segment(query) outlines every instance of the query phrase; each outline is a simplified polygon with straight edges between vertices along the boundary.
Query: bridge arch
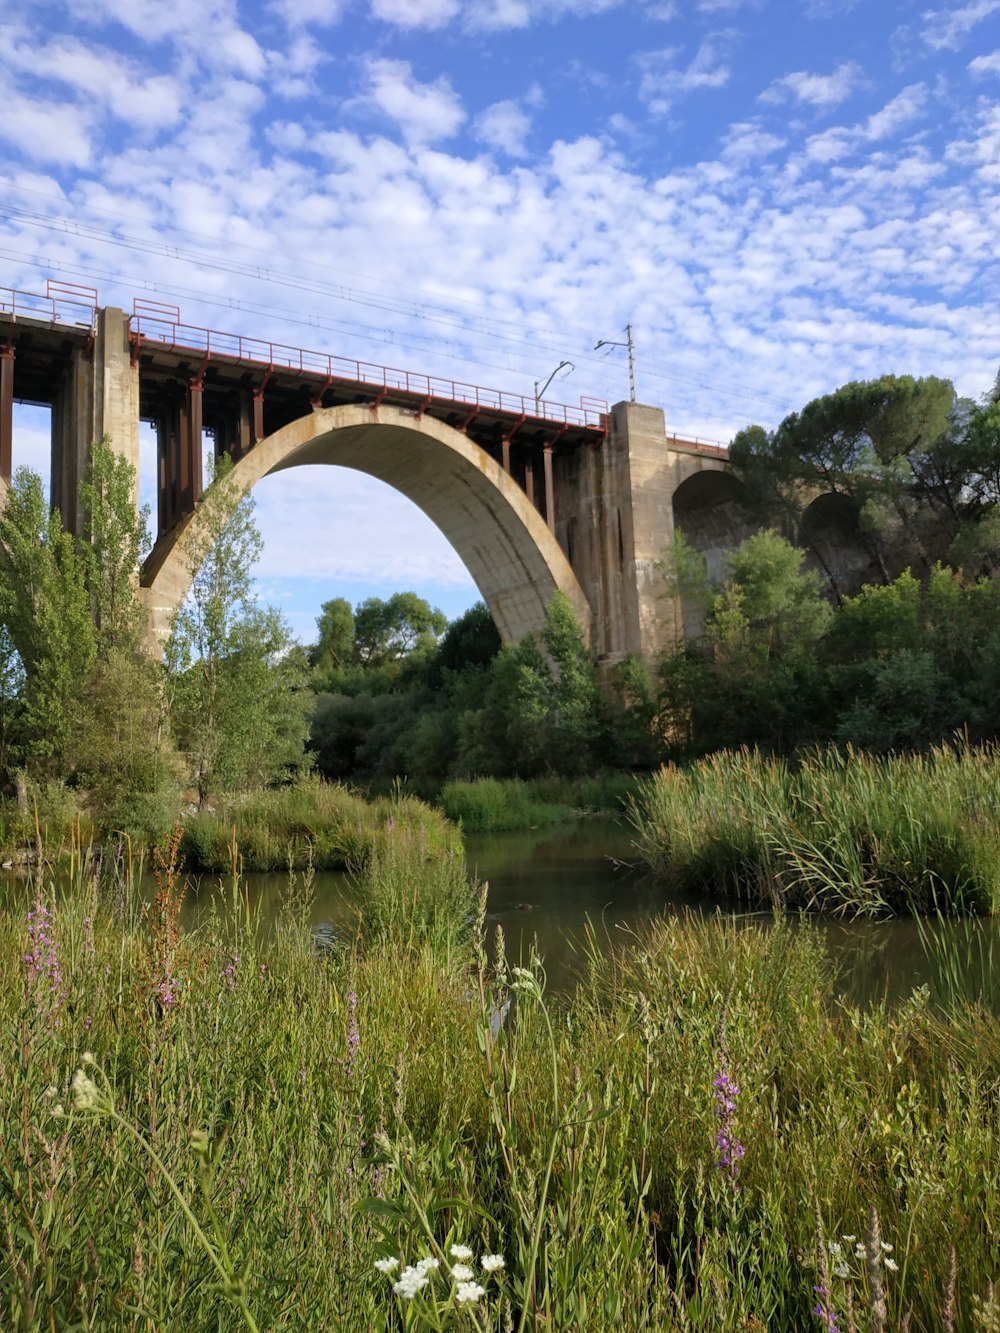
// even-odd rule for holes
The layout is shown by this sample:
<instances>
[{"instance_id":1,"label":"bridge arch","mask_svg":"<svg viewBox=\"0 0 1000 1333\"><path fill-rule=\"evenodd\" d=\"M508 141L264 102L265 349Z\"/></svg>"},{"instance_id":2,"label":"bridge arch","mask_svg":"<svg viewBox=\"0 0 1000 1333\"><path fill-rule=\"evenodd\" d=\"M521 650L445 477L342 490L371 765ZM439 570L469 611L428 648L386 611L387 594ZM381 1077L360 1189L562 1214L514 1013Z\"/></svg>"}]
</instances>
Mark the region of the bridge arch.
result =
<instances>
[{"instance_id":1,"label":"bridge arch","mask_svg":"<svg viewBox=\"0 0 1000 1333\"><path fill-rule=\"evenodd\" d=\"M243 497L264 475L308 464L329 464L355 469L387 483L413 501L443 532L472 576L505 642L512 642L543 626L545 605L557 589L569 597L588 641L593 633L593 611L557 539L521 489L488 454L459 431L438 420L393 407L350 404L319 409L286 425L261 441L235 464L231 475L237 496ZM150 647L159 654L169 634L171 619L190 589L193 573L190 551L198 548L207 513L201 506L169 533L161 537L143 568L141 592L150 613Z\"/></svg>"}]
</instances>

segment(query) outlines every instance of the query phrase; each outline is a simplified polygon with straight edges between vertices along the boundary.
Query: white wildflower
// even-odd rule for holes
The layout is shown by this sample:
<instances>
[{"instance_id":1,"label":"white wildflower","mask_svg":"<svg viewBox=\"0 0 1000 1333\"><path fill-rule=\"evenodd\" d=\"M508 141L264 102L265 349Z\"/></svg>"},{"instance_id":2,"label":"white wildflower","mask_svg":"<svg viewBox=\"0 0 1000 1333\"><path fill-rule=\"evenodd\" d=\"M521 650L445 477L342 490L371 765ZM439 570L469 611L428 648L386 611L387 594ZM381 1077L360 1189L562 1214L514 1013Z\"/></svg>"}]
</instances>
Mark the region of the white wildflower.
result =
<instances>
[{"instance_id":1,"label":"white wildflower","mask_svg":"<svg viewBox=\"0 0 1000 1333\"><path fill-rule=\"evenodd\" d=\"M828 1249L831 1255L836 1256L840 1255L842 1251L841 1245L837 1242L829 1242Z\"/></svg>"},{"instance_id":2,"label":"white wildflower","mask_svg":"<svg viewBox=\"0 0 1000 1333\"><path fill-rule=\"evenodd\" d=\"M388 1274L394 1270L399 1266L399 1262L398 1258L389 1256L375 1261L374 1267L383 1274Z\"/></svg>"},{"instance_id":3,"label":"white wildflower","mask_svg":"<svg viewBox=\"0 0 1000 1333\"><path fill-rule=\"evenodd\" d=\"M470 1260L473 1256L473 1251L467 1246L459 1244L453 1244L450 1248L450 1254L455 1258L459 1260Z\"/></svg>"},{"instance_id":4,"label":"white wildflower","mask_svg":"<svg viewBox=\"0 0 1000 1333\"><path fill-rule=\"evenodd\" d=\"M402 1273L398 1281L393 1284L393 1291L407 1299L411 1299L424 1287L428 1285L428 1279L418 1267L408 1266Z\"/></svg>"},{"instance_id":5,"label":"white wildflower","mask_svg":"<svg viewBox=\"0 0 1000 1333\"><path fill-rule=\"evenodd\" d=\"M416 1266L416 1270L422 1274L440 1267L439 1259L428 1256L419 1260Z\"/></svg>"},{"instance_id":6,"label":"white wildflower","mask_svg":"<svg viewBox=\"0 0 1000 1333\"><path fill-rule=\"evenodd\" d=\"M50 1100L54 1098L58 1095L58 1089L54 1086L51 1085L46 1088L43 1094L43 1098Z\"/></svg>"},{"instance_id":7,"label":"white wildflower","mask_svg":"<svg viewBox=\"0 0 1000 1333\"><path fill-rule=\"evenodd\" d=\"M451 1270L451 1276L457 1282L462 1283L467 1282L473 1279L475 1275L474 1269L467 1265L459 1263L454 1265Z\"/></svg>"},{"instance_id":8,"label":"white wildflower","mask_svg":"<svg viewBox=\"0 0 1000 1333\"><path fill-rule=\"evenodd\" d=\"M460 1283L456 1286L455 1297L456 1301L460 1303L468 1303L475 1304L485 1293L485 1288L475 1282L469 1281Z\"/></svg>"},{"instance_id":9,"label":"white wildflower","mask_svg":"<svg viewBox=\"0 0 1000 1333\"><path fill-rule=\"evenodd\" d=\"M854 1244L857 1240L857 1236L853 1234L844 1234L841 1239L850 1244Z\"/></svg>"},{"instance_id":10,"label":"white wildflower","mask_svg":"<svg viewBox=\"0 0 1000 1333\"><path fill-rule=\"evenodd\" d=\"M884 1261L884 1267L888 1270L894 1272L898 1270L898 1264L891 1258L887 1257Z\"/></svg>"},{"instance_id":11,"label":"white wildflower","mask_svg":"<svg viewBox=\"0 0 1000 1333\"><path fill-rule=\"evenodd\" d=\"M82 1053L81 1060L84 1065L93 1065L95 1062L95 1058L92 1052L88 1050Z\"/></svg>"},{"instance_id":12,"label":"white wildflower","mask_svg":"<svg viewBox=\"0 0 1000 1333\"><path fill-rule=\"evenodd\" d=\"M481 1267L486 1273L490 1273L505 1267L505 1261L502 1255L498 1254L484 1255L481 1260Z\"/></svg>"},{"instance_id":13,"label":"white wildflower","mask_svg":"<svg viewBox=\"0 0 1000 1333\"><path fill-rule=\"evenodd\" d=\"M883 1241L881 1244L881 1249L886 1253L891 1253L895 1247L891 1244Z\"/></svg>"},{"instance_id":14,"label":"white wildflower","mask_svg":"<svg viewBox=\"0 0 1000 1333\"><path fill-rule=\"evenodd\" d=\"M65 1114L64 1107L59 1102L52 1107L51 1112L52 1117L58 1119L63 1118Z\"/></svg>"},{"instance_id":15,"label":"white wildflower","mask_svg":"<svg viewBox=\"0 0 1000 1333\"><path fill-rule=\"evenodd\" d=\"M88 1078L82 1069L78 1069L72 1078L71 1087L75 1106L81 1110L89 1110L96 1109L99 1104L100 1098L99 1090L94 1082Z\"/></svg>"},{"instance_id":16,"label":"white wildflower","mask_svg":"<svg viewBox=\"0 0 1000 1333\"><path fill-rule=\"evenodd\" d=\"M841 1263L834 1268L834 1273L838 1278L845 1279L849 1278L851 1274L850 1266L845 1263Z\"/></svg>"}]
</instances>

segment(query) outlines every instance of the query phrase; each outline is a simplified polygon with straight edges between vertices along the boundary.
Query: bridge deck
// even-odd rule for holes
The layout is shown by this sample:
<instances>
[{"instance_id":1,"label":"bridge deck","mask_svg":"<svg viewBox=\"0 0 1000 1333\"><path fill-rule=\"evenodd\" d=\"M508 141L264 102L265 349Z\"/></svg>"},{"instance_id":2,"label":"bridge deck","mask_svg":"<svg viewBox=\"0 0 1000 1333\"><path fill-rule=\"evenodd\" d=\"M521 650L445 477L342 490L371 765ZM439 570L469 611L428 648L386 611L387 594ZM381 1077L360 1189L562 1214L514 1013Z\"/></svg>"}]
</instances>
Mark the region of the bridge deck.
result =
<instances>
[{"instance_id":1,"label":"bridge deck","mask_svg":"<svg viewBox=\"0 0 1000 1333\"><path fill-rule=\"evenodd\" d=\"M245 391L262 396L264 433L268 434L316 407L350 403L386 403L436 417L493 450L516 435L519 443L557 442L562 447L597 442L606 434L608 406L603 400L583 398L577 407L481 386L183 323L178 308L137 299L128 325L133 359L140 369L140 415L156 422L194 382L205 393L206 427L212 429L213 404ZM21 402L53 404L74 355L93 343L98 295L88 289L51 283L45 296L0 287L0 342L13 347L15 356L14 398Z\"/></svg>"}]
</instances>

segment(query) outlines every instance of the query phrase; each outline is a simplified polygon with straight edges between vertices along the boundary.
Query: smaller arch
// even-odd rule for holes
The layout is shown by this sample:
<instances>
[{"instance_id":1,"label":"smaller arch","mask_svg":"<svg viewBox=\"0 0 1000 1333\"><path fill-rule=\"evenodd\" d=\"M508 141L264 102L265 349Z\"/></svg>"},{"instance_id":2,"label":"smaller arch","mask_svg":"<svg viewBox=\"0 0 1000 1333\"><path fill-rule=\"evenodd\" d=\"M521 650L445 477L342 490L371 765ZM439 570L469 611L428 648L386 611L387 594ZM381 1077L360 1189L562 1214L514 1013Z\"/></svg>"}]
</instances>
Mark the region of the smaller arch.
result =
<instances>
[{"instance_id":1,"label":"smaller arch","mask_svg":"<svg viewBox=\"0 0 1000 1333\"><path fill-rule=\"evenodd\" d=\"M853 593L864 583L878 580L878 574L869 548L861 531L857 506L849 497L838 493L824 492L817 495L804 509L799 522L798 543L806 552L806 564L822 574L835 601Z\"/></svg>"},{"instance_id":2,"label":"smaller arch","mask_svg":"<svg viewBox=\"0 0 1000 1333\"><path fill-rule=\"evenodd\" d=\"M566 593L589 641L593 632L593 612L564 552L544 520L517 485L489 455L460 432L438 420L393 407L350 404L315 410L262 440L232 468L229 483L236 498L244 496L265 474L314 463L355 468L391 485L414 502L436 524L451 543L477 585L505 642L515 641L544 625L545 606L557 589ZM141 591L151 616L151 648L161 652L172 618L189 590L194 573L192 553L205 543L209 513L204 501L184 521L158 541L143 570Z\"/></svg>"}]
</instances>

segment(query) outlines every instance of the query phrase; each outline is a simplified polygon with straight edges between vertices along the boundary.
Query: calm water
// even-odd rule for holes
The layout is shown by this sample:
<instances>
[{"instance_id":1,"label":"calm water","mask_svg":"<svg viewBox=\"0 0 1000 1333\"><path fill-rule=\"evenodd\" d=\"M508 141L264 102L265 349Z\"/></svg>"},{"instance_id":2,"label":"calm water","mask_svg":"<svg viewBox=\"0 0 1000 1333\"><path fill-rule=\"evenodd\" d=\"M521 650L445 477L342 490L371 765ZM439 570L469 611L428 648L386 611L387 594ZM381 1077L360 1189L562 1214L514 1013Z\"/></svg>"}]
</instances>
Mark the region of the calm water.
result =
<instances>
[{"instance_id":1,"label":"calm water","mask_svg":"<svg viewBox=\"0 0 1000 1333\"><path fill-rule=\"evenodd\" d=\"M588 925L602 949L625 947L655 916L718 912L767 927L771 914L751 911L727 901L684 898L651 883L638 866L629 828L608 821L591 820L547 830L466 838L469 871L489 884L487 927L503 926L510 962L526 957L533 943L544 959L550 987L565 988L581 965L581 952ZM818 920L839 970L841 991L855 1000L901 999L915 986L934 980L914 921L895 919L884 922L844 923ZM354 916L350 880L345 874L324 873L316 875L311 920L315 927L349 928ZM270 928L289 890L287 874L247 875L250 897L259 906L262 928ZM203 913L229 903L228 887L216 877L206 876L194 881L184 906L184 919L193 925ZM0 886L0 905L25 910L32 891L23 878ZM976 930L1000 959L1000 921L957 925L957 932Z\"/></svg>"}]
</instances>

